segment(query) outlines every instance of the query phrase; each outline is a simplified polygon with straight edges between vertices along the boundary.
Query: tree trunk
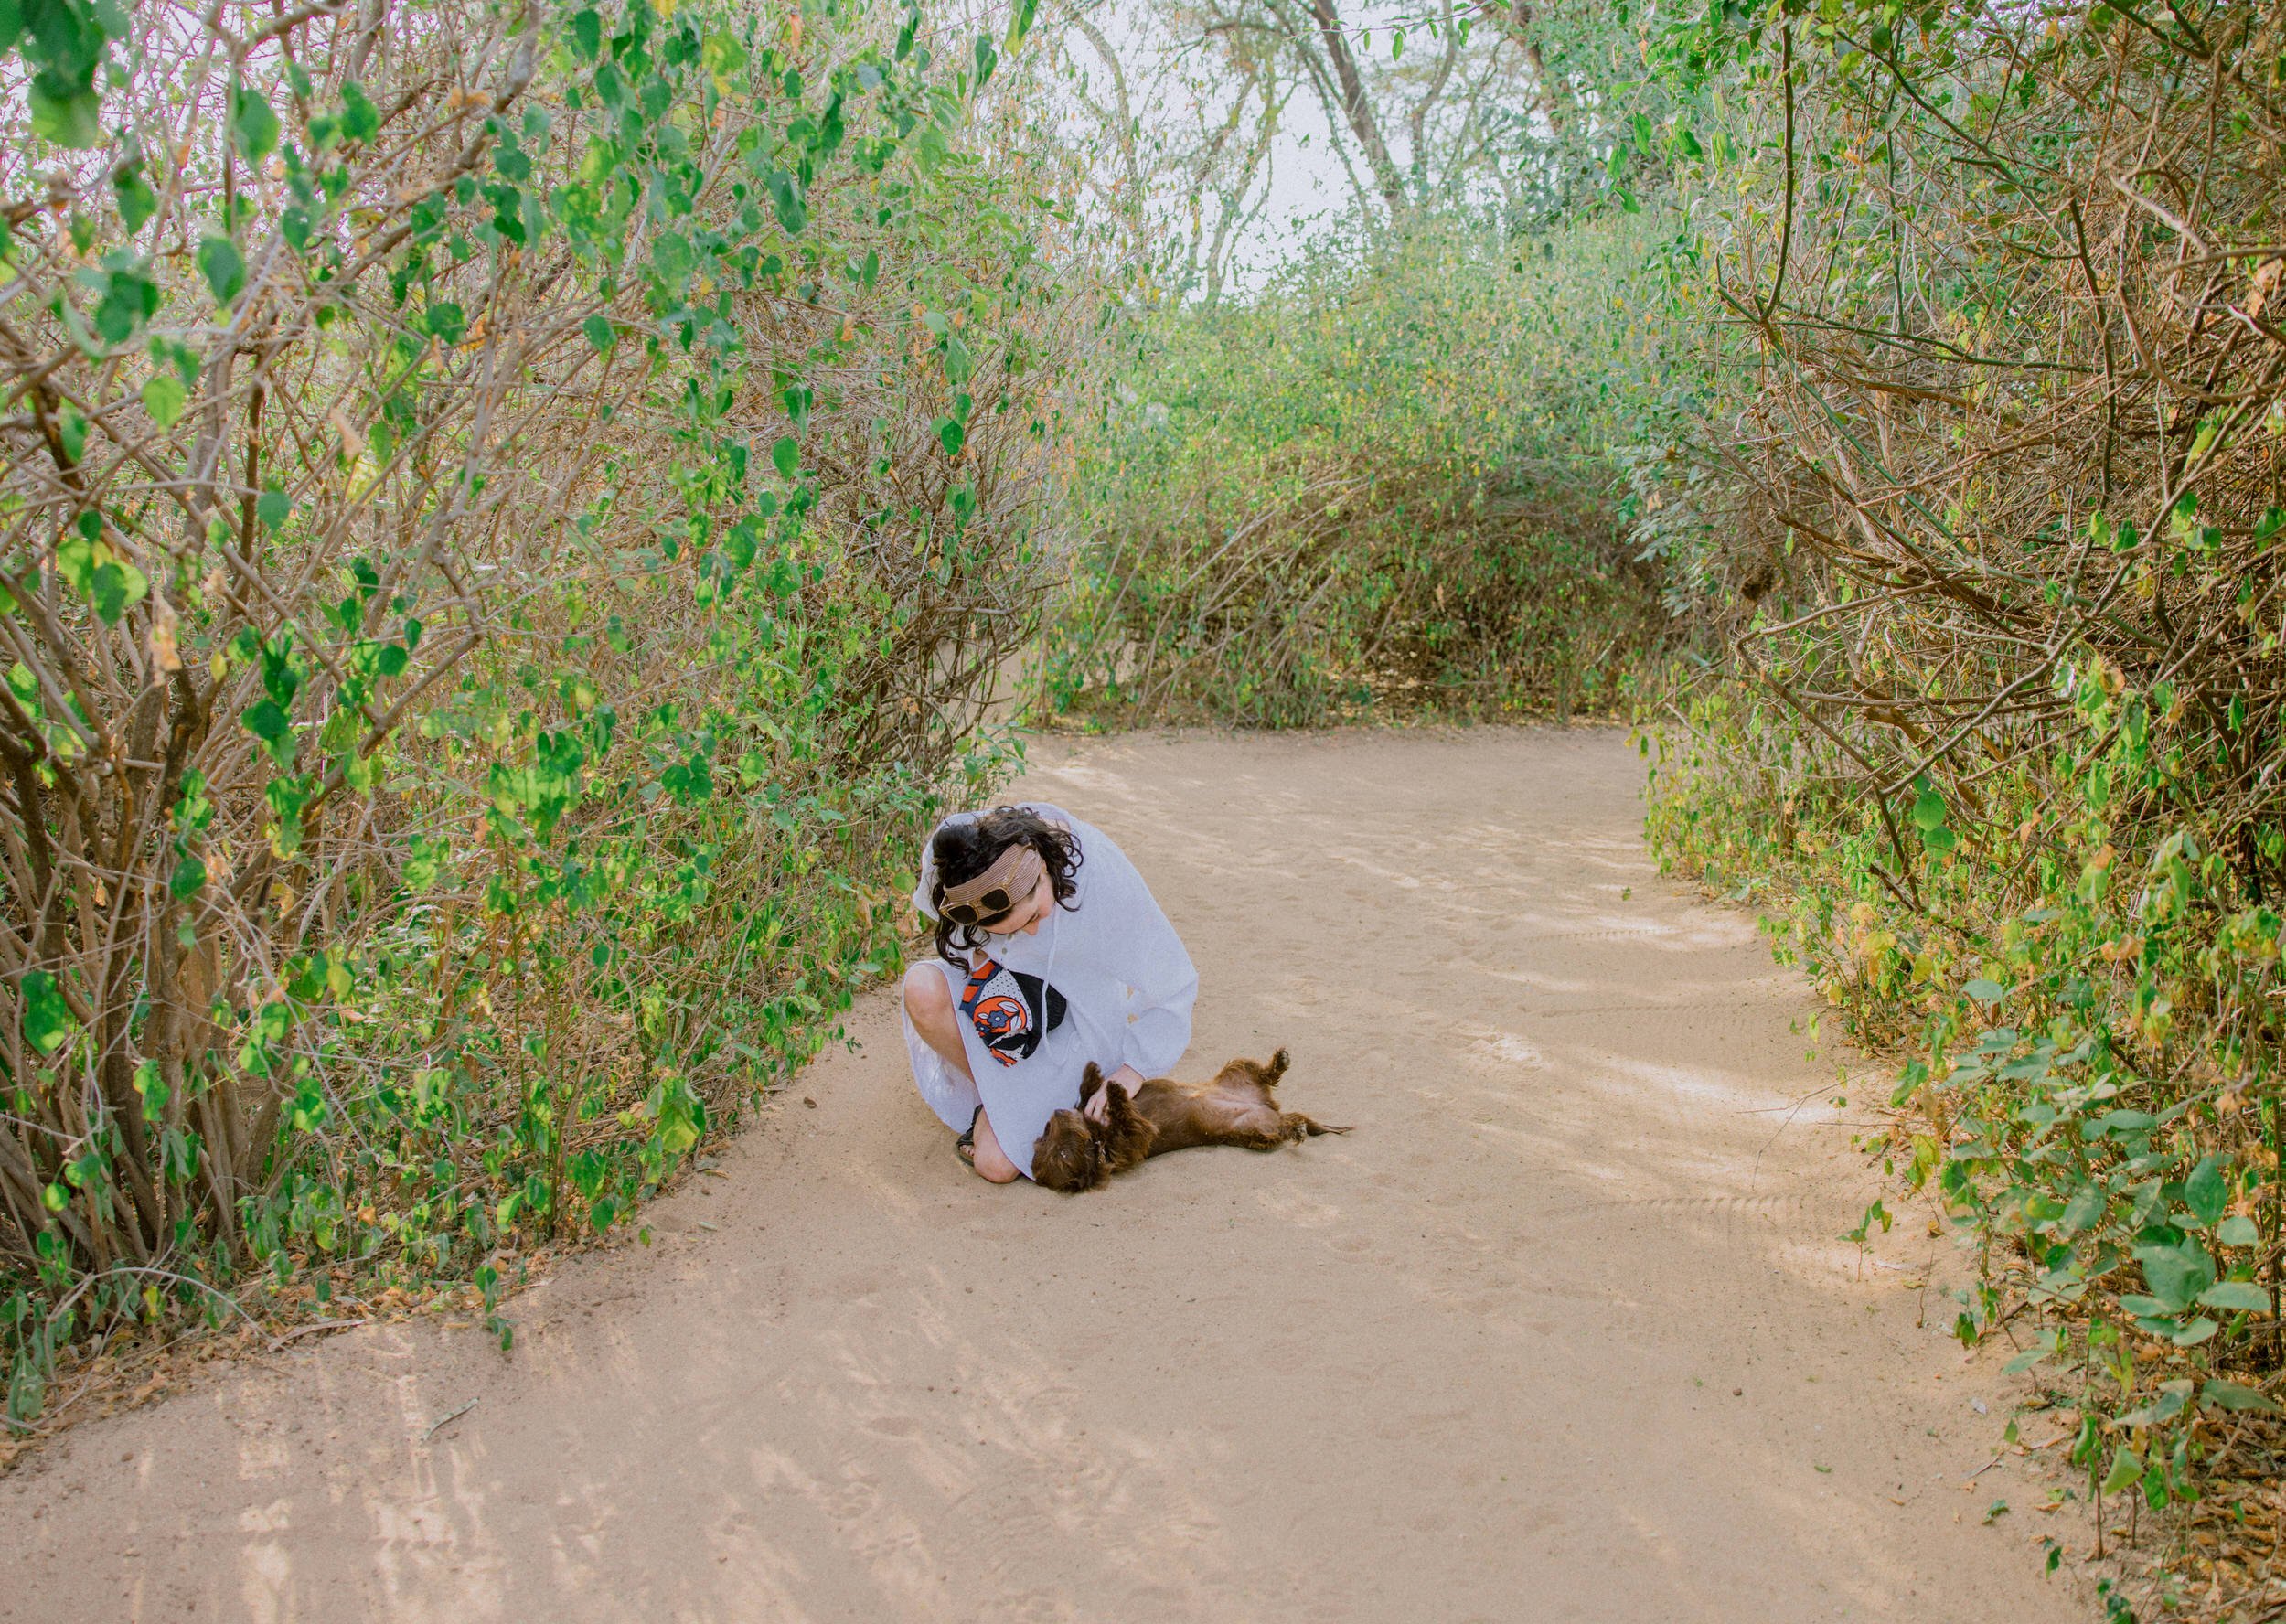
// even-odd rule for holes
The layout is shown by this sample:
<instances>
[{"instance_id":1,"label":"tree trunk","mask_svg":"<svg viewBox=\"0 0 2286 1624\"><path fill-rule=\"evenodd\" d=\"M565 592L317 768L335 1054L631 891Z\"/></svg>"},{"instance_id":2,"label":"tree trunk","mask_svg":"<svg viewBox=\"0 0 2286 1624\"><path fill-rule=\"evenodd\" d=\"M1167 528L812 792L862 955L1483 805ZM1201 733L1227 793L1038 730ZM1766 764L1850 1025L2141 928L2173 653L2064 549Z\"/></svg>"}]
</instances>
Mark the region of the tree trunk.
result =
<instances>
[{"instance_id":1,"label":"tree trunk","mask_svg":"<svg viewBox=\"0 0 2286 1624\"><path fill-rule=\"evenodd\" d=\"M1383 139L1332 0L1309 0L1309 5L1340 88L1343 114L1365 152L1380 191L1393 216L1404 212L1407 202L1403 184Z\"/></svg>"},{"instance_id":2,"label":"tree trunk","mask_svg":"<svg viewBox=\"0 0 2286 1624\"><path fill-rule=\"evenodd\" d=\"M1539 110L1547 121L1552 134L1561 135L1564 131L1565 120L1539 47L1530 32L1535 13L1526 0L1516 0L1505 12L1506 28L1526 54L1533 77Z\"/></svg>"}]
</instances>

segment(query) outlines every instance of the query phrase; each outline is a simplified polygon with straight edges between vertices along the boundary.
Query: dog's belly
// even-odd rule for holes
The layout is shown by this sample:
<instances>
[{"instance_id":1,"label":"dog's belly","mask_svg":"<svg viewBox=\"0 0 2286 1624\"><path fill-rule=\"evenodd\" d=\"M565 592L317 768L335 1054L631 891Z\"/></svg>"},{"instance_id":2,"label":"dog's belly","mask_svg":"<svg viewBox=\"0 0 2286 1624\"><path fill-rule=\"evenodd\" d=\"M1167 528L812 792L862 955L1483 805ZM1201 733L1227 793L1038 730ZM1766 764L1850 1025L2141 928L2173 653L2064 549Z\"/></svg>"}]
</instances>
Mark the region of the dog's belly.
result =
<instances>
[{"instance_id":1,"label":"dog's belly","mask_svg":"<svg viewBox=\"0 0 2286 1624\"><path fill-rule=\"evenodd\" d=\"M1277 1109L1257 1086L1235 1095L1218 1084L1191 1087L1165 1078L1146 1082L1134 1096L1137 1108L1156 1129L1149 1153L1154 1156L1186 1148L1231 1142L1232 1138L1276 1128Z\"/></svg>"}]
</instances>

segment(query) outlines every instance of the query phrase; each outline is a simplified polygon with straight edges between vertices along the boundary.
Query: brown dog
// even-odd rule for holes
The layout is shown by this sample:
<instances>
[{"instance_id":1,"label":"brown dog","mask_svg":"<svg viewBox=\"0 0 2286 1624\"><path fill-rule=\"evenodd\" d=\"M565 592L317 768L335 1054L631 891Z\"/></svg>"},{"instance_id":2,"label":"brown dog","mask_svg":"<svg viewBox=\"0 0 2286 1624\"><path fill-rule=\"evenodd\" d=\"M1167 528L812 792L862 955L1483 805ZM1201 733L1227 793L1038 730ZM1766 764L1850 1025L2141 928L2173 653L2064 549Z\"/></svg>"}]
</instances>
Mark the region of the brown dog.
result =
<instances>
[{"instance_id":1,"label":"brown dog","mask_svg":"<svg viewBox=\"0 0 2286 1624\"><path fill-rule=\"evenodd\" d=\"M1156 1155L1196 1146L1222 1144L1265 1151L1309 1137L1350 1130L1322 1124L1305 1115L1280 1111L1273 1091L1290 1063L1287 1051L1280 1048L1267 1065L1244 1059L1232 1060L1208 1083L1186 1084L1165 1078L1148 1081L1131 1096L1123 1085L1110 1084L1106 1121L1097 1123L1074 1107L1057 1111L1033 1147L1033 1180L1043 1187L1070 1194L1088 1190ZM1099 1067L1091 1061L1083 1074L1082 1107L1106 1086Z\"/></svg>"}]
</instances>

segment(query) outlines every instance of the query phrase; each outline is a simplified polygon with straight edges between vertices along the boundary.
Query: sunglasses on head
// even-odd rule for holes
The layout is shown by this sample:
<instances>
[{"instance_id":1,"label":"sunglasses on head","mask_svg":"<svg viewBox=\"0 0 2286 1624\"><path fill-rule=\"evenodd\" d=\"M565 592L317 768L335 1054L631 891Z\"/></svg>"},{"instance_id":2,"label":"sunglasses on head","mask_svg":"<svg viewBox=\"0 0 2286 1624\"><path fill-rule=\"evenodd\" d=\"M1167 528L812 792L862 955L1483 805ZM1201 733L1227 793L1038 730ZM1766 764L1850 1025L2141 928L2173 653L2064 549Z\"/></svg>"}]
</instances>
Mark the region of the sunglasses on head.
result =
<instances>
[{"instance_id":1,"label":"sunglasses on head","mask_svg":"<svg viewBox=\"0 0 2286 1624\"><path fill-rule=\"evenodd\" d=\"M1016 845L1006 849L985 872L960 885L947 888L941 906L944 916L955 923L971 927L1002 918L1031 893L1042 872L1042 860L1029 846Z\"/></svg>"}]
</instances>

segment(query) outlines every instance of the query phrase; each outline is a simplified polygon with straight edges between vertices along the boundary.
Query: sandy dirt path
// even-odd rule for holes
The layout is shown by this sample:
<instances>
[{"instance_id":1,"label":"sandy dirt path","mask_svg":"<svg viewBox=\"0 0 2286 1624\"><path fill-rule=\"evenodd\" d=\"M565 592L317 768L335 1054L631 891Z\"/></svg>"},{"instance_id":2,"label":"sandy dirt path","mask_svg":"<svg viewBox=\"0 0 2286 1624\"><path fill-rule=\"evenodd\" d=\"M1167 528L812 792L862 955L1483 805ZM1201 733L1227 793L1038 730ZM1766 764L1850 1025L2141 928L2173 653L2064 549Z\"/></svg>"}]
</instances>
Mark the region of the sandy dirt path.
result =
<instances>
[{"instance_id":1,"label":"sandy dirt path","mask_svg":"<svg viewBox=\"0 0 2286 1624\"><path fill-rule=\"evenodd\" d=\"M243 1366L160 1405L84 1427L0 1485L0 1617L11 1620L427 1619L1473 1621L1898 1619L2031 1624L2090 1616L2068 1577L2041 1578L2035 1495L2014 1457L1963 1487L2000 1448L1996 1359L1967 1362L1938 1330L1951 1309L1907 1287L1936 1246L1916 1213L1863 1262L1836 1237L1880 1191L1790 1024L1812 1007L1741 918L1659 881L1641 847L1635 753L1606 731L1045 742L1020 792L1070 806L1121 840L1190 944L1203 978L1189 1072L1288 1044L1287 1103L1358 1129L1272 1155L1187 1151L1081 1199L975 1181L913 1091L887 999L859 1010L862 1053L830 1055L705 1176L651 1210L657 1244L581 1258L512 1303L518 1351L504 1360L476 1330L377 1326Z\"/></svg>"}]
</instances>

